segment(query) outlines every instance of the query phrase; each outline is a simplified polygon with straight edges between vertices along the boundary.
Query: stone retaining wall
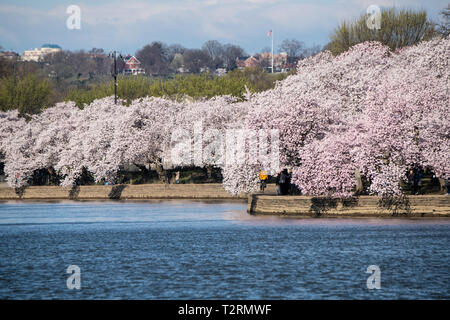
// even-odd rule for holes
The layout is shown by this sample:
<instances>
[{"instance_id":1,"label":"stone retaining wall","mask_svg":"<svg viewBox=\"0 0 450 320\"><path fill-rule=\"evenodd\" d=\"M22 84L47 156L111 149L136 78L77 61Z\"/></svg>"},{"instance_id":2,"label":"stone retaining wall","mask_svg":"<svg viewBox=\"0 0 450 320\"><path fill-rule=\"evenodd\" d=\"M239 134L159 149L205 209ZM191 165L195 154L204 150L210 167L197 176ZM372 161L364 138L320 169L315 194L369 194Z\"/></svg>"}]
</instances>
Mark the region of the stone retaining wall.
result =
<instances>
[{"instance_id":1,"label":"stone retaining wall","mask_svg":"<svg viewBox=\"0 0 450 320\"><path fill-rule=\"evenodd\" d=\"M268 185L265 194L243 195L234 197L224 190L221 184L143 184L141 185L122 185L106 186L102 185L80 186L73 188L65 188L57 186L33 186L18 190L6 187L0 187L0 200L66 200L70 199L79 200L102 200L115 199L126 200L165 199L195 199L228 200L237 199L244 200L248 199L248 212L252 214L320 217L337 217L344 216L353 217L400 216L423 217L450 217L450 196L440 195L408 196L409 212L402 206L395 212L379 206L379 198L371 196L361 196L351 201L336 200L318 197L298 196L275 196L275 185Z\"/></svg>"},{"instance_id":2,"label":"stone retaining wall","mask_svg":"<svg viewBox=\"0 0 450 320\"><path fill-rule=\"evenodd\" d=\"M426 217L450 217L450 196L440 195L425 195L411 196L407 197L410 210L406 210L404 206L400 206L396 212L379 206L379 198L372 196L361 196L351 201L334 200L329 198L302 196L275 196L269 195L255 194L248 197L248 212L252 214L262 214L294 216L329 217L331 216L336 217L346 216L355 217L369 217L382 216L386 217L397 216Z\"/></svg>"},{"instance_id":3,"label":"stone retaining wall","mask_svg":"<svg viewBox=\"0 0 450 320\"><path fill-rule=\"evenodd\" d=\"M57 186L31 186L19 191L9 188L0 188L0 200L17 200L21 199L38 200L44 200L73 199L82 200L135 199L237 199L247 199L246 195L234 197L222 188L222 184L143 184L141 185L118 185L108 186L102 185L84 186L80 186L73 188L65 188ZM275 185L269 185L266 191L275 193Z\"/></svg>"}]
</instances>

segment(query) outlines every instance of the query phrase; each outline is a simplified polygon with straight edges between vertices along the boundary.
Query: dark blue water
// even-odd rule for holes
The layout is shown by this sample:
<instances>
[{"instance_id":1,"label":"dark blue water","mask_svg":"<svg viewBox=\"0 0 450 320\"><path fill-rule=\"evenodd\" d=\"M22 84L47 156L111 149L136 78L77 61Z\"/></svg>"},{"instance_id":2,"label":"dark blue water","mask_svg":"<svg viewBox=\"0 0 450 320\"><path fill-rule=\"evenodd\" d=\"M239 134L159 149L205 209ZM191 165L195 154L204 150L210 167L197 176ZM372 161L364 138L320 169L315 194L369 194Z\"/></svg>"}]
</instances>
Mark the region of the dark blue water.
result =
<instances>
[{"instance_id":1,"label":"dark blue water","mask_svg":"<svg viewBox=\"0 0 450 320\"><path fill-rule=\"evenodd\" d=\"M450 299L450 220L336 219L290 219L248 216L245 203L209 203L173 201L169 202L137 203L108 202L24 203L0 203L0 299L229 299ZM81 290L69 290L65 284L69 275L65 271L70 264L81 268ZM366 270L369 265L378 265L381 271L381 289L368 290L366 283L368 276Z\"/></svg>"}]
</instances>

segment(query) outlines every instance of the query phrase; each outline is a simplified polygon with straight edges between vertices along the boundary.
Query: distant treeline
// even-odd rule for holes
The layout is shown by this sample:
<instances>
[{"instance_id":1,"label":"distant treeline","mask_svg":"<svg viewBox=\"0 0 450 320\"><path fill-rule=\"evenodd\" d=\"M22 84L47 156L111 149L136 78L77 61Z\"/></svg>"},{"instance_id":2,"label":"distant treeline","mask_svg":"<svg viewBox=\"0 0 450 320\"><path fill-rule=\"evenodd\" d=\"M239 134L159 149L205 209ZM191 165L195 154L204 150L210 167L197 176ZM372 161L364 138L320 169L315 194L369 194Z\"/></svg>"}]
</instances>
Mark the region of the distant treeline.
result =
<instances>
[{"instance_id":1,"label":"distant treeline","mask_svg":"<svg viewBox=\"0 0 450 320\"><path fill-rule=\"evenodd\" d=\"M209 98L219 95L231 95L242 99L247 88L252 92L259 92L274 87L276 81L284 79L288 74L270 74L260 68L247 68L243 70L236 69L221 77L211 75L206 73L197 75L177 75L173 78L166 79L142 76L118 76L117 97L124 100L128 103L134 99L147 96L168 97L175 99L183 99L187 97L195 99L204 97ZM4 111L17 109L22 114L35 114L59 101L74 101L80 108L96 99L114 95L114 80L87 86L72 88L63 96L55 99L58 93L50 81L44 78L39 79L36 74L29 74L22 77L9 76L0 79L0 111Z\"/></svg>"},{"instance_id":2,"label":"distant treeline","mask_svg":"<svg viewBox=\"0 0 450 320\"><path fill-rule=\"evenodd\" d=\"M146 72L145 76L118 77L118 97L128 101L145 96L167 96L175 99L188 96L195 99L201 97L210 97L218 95L231 95L242 98L246 87L254 93L274 87L276 81L285 78L287 74L270 74L260 67L236 70L236 58L248 55L241 47L230 44L222 44L215 40L209 40L199 49L189 49L177 44L169 45L156 41L135 52ZM25 62L18 60L0 59L0 111L17 109L23 114L33 114L58 102L72 100L80 107L96 99L114 94L114 85L111 79L113 60L103 49L94 48L89 51L64 51L46 56L43 62ZM440 24L431 21L424 10L381 9L381 28L377 30L369 30L366 24L367 14L355 20L342 22L331 34L330 41L324 48L337 56L355 44L367 41L378 41L390 47L392 51L437 36L449 36L450 5L442 11ZM292 63L320 52L320 47L307 48L302 41L285 39L279 46L279 51L288 52L288 62ZM219 77L208 73L218 68L225 68L228 72L225 76ZM119 73L123 68L124 62L119 55L118 66ZM189 75L176 74L180 68L189 70Z\"/></svg>"}]
</instances>

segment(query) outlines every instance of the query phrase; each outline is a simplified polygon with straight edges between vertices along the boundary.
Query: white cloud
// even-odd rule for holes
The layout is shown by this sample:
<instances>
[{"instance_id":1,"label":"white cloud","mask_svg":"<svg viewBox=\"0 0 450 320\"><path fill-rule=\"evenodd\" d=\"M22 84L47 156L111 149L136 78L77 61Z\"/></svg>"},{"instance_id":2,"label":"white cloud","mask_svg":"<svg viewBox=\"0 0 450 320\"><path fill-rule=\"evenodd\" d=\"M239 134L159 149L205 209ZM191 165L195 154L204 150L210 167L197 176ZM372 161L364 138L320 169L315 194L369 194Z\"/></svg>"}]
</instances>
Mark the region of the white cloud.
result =
<instances>
[{"instance_id":1,"label":"white cloud","mask_svg":"<svg viewBox=\"0 0 450 320\"><path fill-rule=\"evenodd\" d=\"M431 3L425 0L339 0L335 1L291 0L197 0L145 1L141 0L115 1L102 4L82 0L77 3L81 9L82 33L69 33L71 39L67 39L68 33L64 28L67 15L65 6L60 5L50 10L38 9L38 6L28 7L17 5L0 5L0 37L5 44L26 43L27 48L36 39L53 39L62 43L70 41L70 46L85 47L84 42L94 43L98 41L104 46L109 43L114 45L126 43L139 46L154 40L170 42L191 43L200 47L199 41L214 39L242 44L257 48L267 45L265 34L270 29L274 29L277 41L289 37L294 37L302 40L306 37L323 44L336 25L343 20L357 17L370 5L389 6L423 8L436 13L446 6L446 0L435 0Z\"/></svg>"}]
</instances>

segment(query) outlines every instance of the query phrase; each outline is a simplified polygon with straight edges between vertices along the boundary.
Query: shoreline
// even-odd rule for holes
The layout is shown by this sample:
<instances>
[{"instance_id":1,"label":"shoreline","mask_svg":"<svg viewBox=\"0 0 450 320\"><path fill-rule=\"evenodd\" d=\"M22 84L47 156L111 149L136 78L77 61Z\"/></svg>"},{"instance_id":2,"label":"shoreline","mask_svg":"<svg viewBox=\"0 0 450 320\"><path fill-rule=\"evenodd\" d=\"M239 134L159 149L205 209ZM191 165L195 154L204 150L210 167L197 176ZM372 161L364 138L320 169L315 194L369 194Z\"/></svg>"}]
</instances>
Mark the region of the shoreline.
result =
<instances>
[{"instance_id":1,"label":"shoreline","mask_svg":"<svg viewBox=\"0 0 450 320\"><path fill-rule=\"evenodd\" d=\"M0 187L0 203L38 203L45 202L49 203L66 201L85 202L93 201L102 202L110 201L127 202L161 202L174 200L209 203L221 203L228 202L243 203L247 202L247 213L260 216L273 216L299 218L428 218L450 218L450 197L443 195L416 195L407 197L409 210L405 209L405 206L400 206L396 212L379 206L379 198L375 196L363 196L355 197L352 201L320 197L302 196L282 196L276 195L276 185L268 184L265 193L257 193L249 195L233 196L223 189L222 184L178 184L102 185L80 186L73 188L65 188L58 186L31 186L18 191L8 187Z\"/></svg>"},{"instance_id":2,"label":"shoreline","mask_svg":"<svg viewBox=\"0 0 450 320\"><path fill-rule=\"evenodd\" d=\"M58 186L33 186L27 187L17 193L15 189L7 187L0 187L0 201L5 200L148 200L152 199L157 200L171 199L204 200L233 200L240 199L246 201L247 195L232 196L219 183L211 183L209 184L148 184L130 185L126 184L112 185L95 185L79 186L71 188L66 188ZM269 185L266 192L275 194L275 185Z\"/></svg>"},{"instance_id":3,"label":"shoreline","mask_svg":"<svg viewBox=\"0 0 450 320\"><path fill-rule=\"evenodd\" d=\"M261 194L254 194L249 196L247 212L256 215L273 215L291 217L322 217L326 218L333 217L350 217L373 218L379 217L386 218L450 218L450 197L443 195L416 195L407 197L407 203L399 206L395 212L391 209L386 208L379 205L380 198L373 196L361 196L353 198L352 201L337 199L333 199L322 197L298 196L277 196Z\"/></svg>"}]
</instances>

